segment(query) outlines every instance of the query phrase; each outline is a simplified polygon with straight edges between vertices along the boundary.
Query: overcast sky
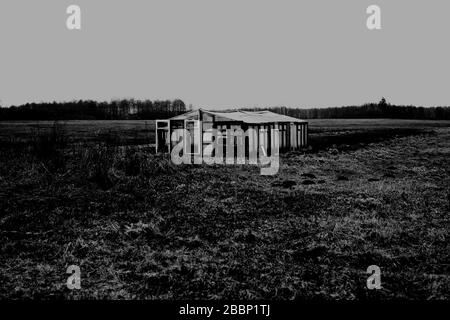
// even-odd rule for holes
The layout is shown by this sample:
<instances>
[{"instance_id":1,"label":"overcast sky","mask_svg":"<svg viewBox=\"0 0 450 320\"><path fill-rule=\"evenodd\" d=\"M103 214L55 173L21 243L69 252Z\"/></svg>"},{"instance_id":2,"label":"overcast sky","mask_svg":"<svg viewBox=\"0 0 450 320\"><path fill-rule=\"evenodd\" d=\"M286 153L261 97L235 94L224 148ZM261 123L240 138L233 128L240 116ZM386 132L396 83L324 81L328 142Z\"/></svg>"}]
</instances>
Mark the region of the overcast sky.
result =
<instances>
[{"instance_id":1,"label":"overcast sky","mask_svg":"<svg viewBox=\"0 0 450 320\"><path fill-rule=\"evenodd\" d=\"M215 108L287 105L291 107L320 107L356 104L379 100L383 95L391 103L423 105L450 105L450 39L449 0L341 0L270 0L0 0L0 99L4 105L44 101L82 99L109 100L113 98L162 99L179 98L196 107ZM82 12L82 31L69 31L66 27L66 8L71 4L80 5ZM369 31L366 27L366 8L372 3L382 8L382 31Z\"/></svg>"}]
</instances>

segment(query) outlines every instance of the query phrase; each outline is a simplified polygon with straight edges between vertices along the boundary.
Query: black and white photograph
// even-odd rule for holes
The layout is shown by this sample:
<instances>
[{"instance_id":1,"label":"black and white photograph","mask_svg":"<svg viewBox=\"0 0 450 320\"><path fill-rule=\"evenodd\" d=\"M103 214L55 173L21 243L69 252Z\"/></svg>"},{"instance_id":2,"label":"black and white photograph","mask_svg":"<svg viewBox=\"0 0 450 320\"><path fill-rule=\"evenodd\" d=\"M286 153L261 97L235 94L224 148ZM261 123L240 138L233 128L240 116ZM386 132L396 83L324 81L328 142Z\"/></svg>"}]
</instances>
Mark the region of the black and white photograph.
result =
<instances>
[{"instance_id":1,"label":"black and white photograph","mask_svg":"<svg viewBox=\"0 0 450 320\"><path fill-rule=\"evenodd\" d=\"M228 319L252 317L271 320L285 307L296 314L307 304L320 304L419 302L447 303L450 297L450 8L450 1L389 0L145 0L0 0L0 301L30 301L166 303L166 319Z\"/></svg>"}]
</instances>

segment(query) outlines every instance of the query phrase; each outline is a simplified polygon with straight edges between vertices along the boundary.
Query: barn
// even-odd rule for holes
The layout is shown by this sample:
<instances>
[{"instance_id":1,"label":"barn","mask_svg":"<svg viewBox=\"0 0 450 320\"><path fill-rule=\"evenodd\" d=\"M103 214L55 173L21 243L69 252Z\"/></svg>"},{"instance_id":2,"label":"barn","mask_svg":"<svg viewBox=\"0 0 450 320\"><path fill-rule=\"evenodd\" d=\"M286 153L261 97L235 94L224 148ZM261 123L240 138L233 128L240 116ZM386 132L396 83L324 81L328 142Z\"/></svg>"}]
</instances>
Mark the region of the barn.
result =
<instances>
[{"instance_id":1,"label":"barn","mask_svg":"<svg viewBox=\"0 0 450 320\"><path fill-rule=\"evenodd\" d=\"M215 129L225 135L227 131L242 129L244 132L251 131L253 135L245 136L245 142L246 154L250 150L261 150L255 146L260 146L270 154L271 147L275 141L274 135L277 131L279 135L278 145L281 152L291 150L301 149L307 146L308 142L308 122L300 119L267 111L233 111L229 112L213 111L198 109L164 120L156 120L156 148L157 152L170 152L177 143L177 139L171 141L172 133L180 130L176 129L185 129L192 133L195 130L201 133L193 137L193 145L192 154L203 155L204 147L212 142L211 129Z\"/></svg>"}]
</instances>

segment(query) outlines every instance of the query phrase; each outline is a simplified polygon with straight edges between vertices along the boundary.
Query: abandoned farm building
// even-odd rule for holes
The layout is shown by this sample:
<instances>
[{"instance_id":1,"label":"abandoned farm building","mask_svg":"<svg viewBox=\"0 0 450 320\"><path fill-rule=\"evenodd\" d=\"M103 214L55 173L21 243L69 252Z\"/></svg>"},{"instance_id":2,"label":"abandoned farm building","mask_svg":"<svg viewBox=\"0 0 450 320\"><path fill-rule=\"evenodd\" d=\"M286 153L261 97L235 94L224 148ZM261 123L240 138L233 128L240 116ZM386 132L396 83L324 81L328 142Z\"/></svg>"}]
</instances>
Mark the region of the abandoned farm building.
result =
<instances>
[{"instance_id":1,"label":"abandoned farm building","mask_svg":"<svg viewBox=\"0 0 450 320\"><path fill-rule=\"evenodd\" d=\"M278 129L279 138L278 142L280 152L299 149L306 147L308 143L308 122L300 119L267 111L235 111L229 112L211 111L199 109L176 116L169 119L156 121L156 148L157 152L169 152L178 143L171 140L172 133L179 129L184 129L194 133L196 129L199 134L192 139L193 142L192 153L202 155L204 150L204 146L212 143L211 129L215 129L219 132L226 133L227 129L232 130L242 129L245 133L248 129L253 129L254 136L245 138L246 155L250 149L257 150L264 148L270 154L271 149L273 148L275 129Z\"/></svg>"}]
</instances>

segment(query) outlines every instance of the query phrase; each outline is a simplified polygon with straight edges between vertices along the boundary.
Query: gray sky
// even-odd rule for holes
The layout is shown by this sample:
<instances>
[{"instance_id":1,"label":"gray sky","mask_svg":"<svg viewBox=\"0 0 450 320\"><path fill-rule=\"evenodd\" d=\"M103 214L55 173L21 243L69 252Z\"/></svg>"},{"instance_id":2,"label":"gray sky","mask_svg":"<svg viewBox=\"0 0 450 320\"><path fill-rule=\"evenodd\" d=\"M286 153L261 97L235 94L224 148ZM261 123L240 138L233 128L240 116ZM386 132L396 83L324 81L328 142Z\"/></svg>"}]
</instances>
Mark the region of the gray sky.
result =
<instances>
[{"instance_id":1,"label":"gray sky","mask_svg":"<svg viewBox=\"0 0 450 320\"><path fill-rule=\"evenodd\" d=\"M0 99L4 105L43 101L82 99L108 100L115 98L181 99L198 107L214 108L286 105L292 107L320 107L356 104L379 100L383 95L392 103L430 106L450 104L450 88L447 80L450 75L450 20L448 16L450 0L341 0L270 0L0 0ZM82 12L82 31L69 31L66 27L66 8L71 4L80 5ZM382 8L382 31L369 31L366 27L366 8L372 3Z\"/></svg>"}]
</instances>

